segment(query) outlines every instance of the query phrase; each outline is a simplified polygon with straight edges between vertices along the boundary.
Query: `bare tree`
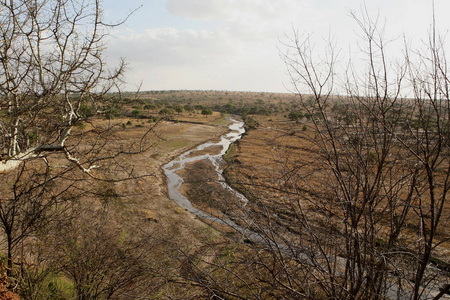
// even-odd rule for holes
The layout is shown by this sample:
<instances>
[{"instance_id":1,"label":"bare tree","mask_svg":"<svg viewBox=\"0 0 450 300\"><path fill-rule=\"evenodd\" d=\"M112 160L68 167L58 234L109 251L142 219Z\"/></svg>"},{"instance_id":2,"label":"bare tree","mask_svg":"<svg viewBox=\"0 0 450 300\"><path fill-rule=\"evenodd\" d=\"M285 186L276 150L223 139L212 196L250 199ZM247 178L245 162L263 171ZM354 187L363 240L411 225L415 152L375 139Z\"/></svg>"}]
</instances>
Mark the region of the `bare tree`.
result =
<instances>
[{"instance_id":1,"label":"bare tree","mask_svg":"<svg viewBox=\"0 0 450 300\"><path fill-rule=\"evenodd\" d=\"M106 24L102 17L101 1L95 0L79 1L71 0L6 0L0 2L0 176L1 185L0 202L0 227L5 239L8 276L21 280L25 262L32 263L34 258L33 241L37 239L37 233L44 232L46 227L59 220L59 216L72 209L72 204L89 195L93 200L101 194L107 194L108 190L98 192L92 180L115 182L137 178L149 174L137 174L123 161L123 155L141 152L151 129L134 145L126 145L117 139L116 128L107 123L101 123L96 115L109 114L114 96L109 93L120 86L124 70L123 61L113 70L107 68L103 57L104 39L110 28L117 25Z\"/></svg>"},{"instance_id":2,"label":"bare tree","mask_svg":"<svg viewBox=\"0 0 450 300\"><path fill-rule=\"evenodd\" d=\"M448 196L450 172L449 151L450 106L448 88L449 79L444 50L444 41L439 39L433 27L425 52L408 48L400 61L391 60L383 28L366 13L360 18L353 16L360 28L366 65L362 69L352 60L341 70L337 47L331 42L321 58L309 39L294 33L284 57L298 98L298 108L311 118L307 126L315 129L307 132L289 131L271 142L273 163L268 174L262 172L233 181L248 196L249 202L234 217L242 226L251 229L250 252L241 251L235 255L248 263L244 271L230 264L210 264L212 269L227 270L230 280L239 284L239 293L225 284L220 285L224 294L260 299L271 297L285 299L301 298L314 299L412 299L439 298L449 291L449 286L441 283L449 281L444 262L440 267L438 247L450 240L444 228L449 222ZM204 271L209 276L214 272Z\"/></svg>"},{"instance_id":3,"label":"bare tree","mask_svg":"<svg viewBox=\"0 0 450 300\"><path fill-rule=\"evenodd\" d=\"M76 218L62 220L55 226L51 243L55 250L50 252L52 265L55 271L71 280L74 285L74 289L77 299L108 299L121 297L127 299L136 299L136 287L144 282L151 282L154 273L150 267L152 263L152 248L157 244L154 238L128 230L113 221L112 212L104 209L94 210L82 205Z\"/></svg>"},{"instance_id":4,"label":"bare tree","mask_svg":"<svg viewBox=\"0 0 450 300\"><path fill-rule=\"evenodd\" d=\"M70 207L70 203L78 197L69 192L77 185L76 181L71 182L60 179L70 171L69 169L64 172L52 173L49 166L45 164L23 162L19 167L15 176L1 176L4 179L3 186L5 190L3 194L0 198L2 202L0 205L0 226L6 237L7 261L7 272L8 276L12 275L14 257L14 253L18 253L17 248L29 235L46 226L49 221L54 219Z\"/></svg>"},{"instance_id":5,"label":"bare tree","mask_svg":"<svg viewBox=\"0 0 450 300\"><path fill-rule=\"evenodd\" d=\"M1 17L0 24L1 49L0 54L1 65L0 74L0 107L1 111L0 128L2 135L0 146L2 152L1 171L6 171L14 168L22 161L46 151L62 151L70 162L77 164L84 172L89 172L94 166L89 164L84 167L74 153L67 149L66 144L73 128L88 116L99 113L104 109L103 96L120 82L124 69L123 61L115 71L107 69L102 55L104 47L103 42L108 25L102 21L100 1L85 1L79 2L70 0L58 1L49 0L29 1L5 1L0 2Z\"/></svg>"},{"instance_id":6,"label":"bare tree","mask_svg":"<svg viewBox=\"0 0 450 300\"><path fill-rule=\"evenodd\" d=\"M448 77L443 42L432 29L427 53L418 52L414 59L409 48L402 62L389 60L384 30L366 14L361 18L354 17L360 27L365 45L362 51L366 56L367 67L362 72L351 60L343 76L338 78L336 47L331 43L323 60L318 61L308 39L302 40L296 33L285 60L300 101L300 106L310 114L316 131L315 137L302 136L319 152L312 163L318 167L313 171L305 166L287 167L282 172L292 180L288 196L297 217L309 236L308 241L314 249L308 258L314 267L314 277L318 280L320 288L330 297L354 299L361 297L378 298L398 296L416 299L428 297L438 290L435 279L438 275L429 270L430 260L437 245L446 241L445 235L437 238L437 233L448 220L442 220L449 186L449 111ZM339 112L328 108L339 100L345 109ZM305 93L310 95L314 101L312 107L306 104ZM326 186L316 184L317 179L327 182ZM319 215L324 228L317 228ZM314 212L306 215L305 208Z\"/></svg>"}]
</instances>

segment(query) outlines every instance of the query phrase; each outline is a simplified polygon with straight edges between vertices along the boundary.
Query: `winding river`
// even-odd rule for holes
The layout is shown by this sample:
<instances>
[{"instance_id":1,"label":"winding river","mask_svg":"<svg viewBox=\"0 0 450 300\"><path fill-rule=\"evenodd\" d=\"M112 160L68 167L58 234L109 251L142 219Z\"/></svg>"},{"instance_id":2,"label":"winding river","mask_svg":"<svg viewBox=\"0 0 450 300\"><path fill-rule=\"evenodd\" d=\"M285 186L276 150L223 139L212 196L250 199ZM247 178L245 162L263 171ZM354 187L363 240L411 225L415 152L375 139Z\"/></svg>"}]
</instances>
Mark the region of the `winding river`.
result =
<instances>
[{"instance_id":1,"label":"winding river","mask_svg":"<svg viewBox=\"0 0 450 300\"><path fill-rule=\"evenodd\" d=\"M222 157L226 152L231 144L240 139L245 131L243 122L233 119L229 119L233 122L229 126L230 132L222 136L218 142L206 142L191 150L185 152L167 164L162 167L168 180L168 189L169 197L182 208L202 219L217 223L228 225L248 237L254 233L240 226L226 216L219 218L211 215L193 206L187 197L181 194L180 188L184 181L182 177L176 173L186 167L186 164L202 160L209 160L215 168L217 176L217 180L223 188L233 192L235 196L239 198L245 206L247 200L244 196L230 187L225 181L223 174L223 170L220 165L224 163ZM211 154L217 152L217 146L221 147L220 153L216 154ZM211 148L211 153L208 153L208 148Z\"/></svg>"}]
</instances>

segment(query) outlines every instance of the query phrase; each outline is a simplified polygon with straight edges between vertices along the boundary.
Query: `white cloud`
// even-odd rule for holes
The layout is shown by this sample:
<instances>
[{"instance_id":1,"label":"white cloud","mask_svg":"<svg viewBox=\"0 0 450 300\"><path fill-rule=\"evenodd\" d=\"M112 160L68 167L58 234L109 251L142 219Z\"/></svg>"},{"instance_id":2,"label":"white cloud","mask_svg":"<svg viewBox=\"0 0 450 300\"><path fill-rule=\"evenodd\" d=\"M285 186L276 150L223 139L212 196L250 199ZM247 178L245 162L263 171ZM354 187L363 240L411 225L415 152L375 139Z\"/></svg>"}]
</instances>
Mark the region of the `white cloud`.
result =
<instances>
[{"instance_id":1,"label":"white cloud","mask_svg":"<svg viewBox=\"0 0 450 300\"><path fill-rule=\"evenodd\" d=\"M247 17L271 20L275 20L284 19L293 12L300 8L307 9L311 7L314 1L310 0L279 0L275 1L271 0L192 0L188 1L184 0L167 0L167 8L169 12L191 19L200 20L210 20L233 21Z\"/></svg>"},{"instance_id":2,"label":"white cloud","mask_svg":"<svg viewBox=\"0 0 450 300\"><path fill-rule=\"evenodd\" d=\"M178 15L191 19L198 20L207 20L222 19L227 16L228 10L228 5L223 6L223 1L219 0L192 0L188 1L178 0L167 0L167 8L169 12Z\"/></svg>"},{"instance_id":3,"label":"white cloud","mask_svg":"<svg viewBox=\"0 0 450 300\"><path fill-rule=\"evenodd\" d=\"M110 42L108 54L111 58L126 57L132 70L128 74L128 81L135 82L144 81L144 89L231 89L284 91L283 85L288 79L283 75L284 65L280 59L277 49L285 33L290 34L293 27L301 33L313 33L319 52L321 43L330 33L344 50L355 40L358 29L356 23L349 15L351 9L359 15L364 5L364 0L182 0L159 1L165 4L163 13L170 13L166 19L175 21L170 27L153 25L144 30L138 29L114 32ZM386 38L399 37L402 32L406 32L407 36L418 34L425 38L431 22L431 8L429 3L425 3L421 0L401 0L395 1L381 0L365 3L369 14L375 18L379 12L382 21L387 20ZM449 5L443 0L436 0L438 20ZM358 52L358 46L351 50ZM146 27L141 23L139 28ZM163 19L159 14L157 19ZM420 40L416 35L415 41Z\"/></svg>"},{"instance_id":4,"label":"white cloud","mask_svg":"<svg viewBox=\"0 0 450 300\"><path fill-rule=\"evenodd\" d=\"M148 89L238 89L249 89L260 90L267 86L267 90L279 89L282 85L272 76L284 68L278 56L276 45L260 43L243 43L223 30L210 31L204 30L181 30L174 28L156 28L140 32L129 31L115 34L108 43L108 54L111 58L124 57L129 61L130 70L127 75L127 82L139 82L143 80L143 88ZM274 85L268 87L267 82L263 85L264 74L269 75Z\"/></svg>"},{"instance_id":5,"label":"white cloud","mask_svg":"<svg viewBox=\"0 0 450 300\"><path fill-rule=\"evenodd\" d=\"M283 90L282 82L278 79L284 70L284 66L279 58L276 44L270 42L250 43L243 42L229 34L228 30L218 29L213 31L169 28L155 28L140 32L129 30L125 32L115 33L113 38L108 42L109 47L108 54L111 58L126 57L129 62L130 70L127 75L127 82L143 82L143 89L226 89L230 90L239 89L260 91ZM134 86L128 86L131 90Z\"/></svg>"},{"instance_id":6,"label":"white cloud","mask_svg":"<svg viewBox=\"0 0 450 300\"><path fill-rule=\"evenodd\" d=\"M285 66L280 59L278 52L279 38L291 23L282 14L293 0L264 1L246 0L237 1L197 0L190 1L170 0L166 3L168 10L185 18L203 20L198 23L205 22L206 29L170 28L152 28L141 32L129 30L125 32L117 32L109 44L109 52L112 57L126 56L130 62L131 71L127 77L131 82L140 75L144 81L144 88L163 88L222 89L271 90L284 91L281 78Z\"/></svg>"},{"instance_id":7,"label":"white cloud","mask_svg":"<svg viewBox=\"0 0 450 300\"><path fill-rule=\"evenodd\" d=\"M224 59L228 56L232 56L234 51L232 40L225 33L202 30L181 30L174 28L154 28L141 32L137 32L130 30L123 32L114 34L108 43L110 50L110 55L118 57L118 56L129 57L136 62L144 62L154 66L178 66L188 64L205 64Z\"/></svg>"},{"instance_id":8,"label":"white cloud","mask_svg":"<svg viewBox=\"0 0 450 300\"><path fill-rule=\"evenodd\" d=\"M313 22L320 22L320 17L313 13L312 0L214 0L167 0L167 7L168 11L187 19L202 21L214 21L216 25L227 31L235 37L240 39L249 41L266 40L276 40L297 18L305 18L309 19Z\"/></svg>"}]
</instances>

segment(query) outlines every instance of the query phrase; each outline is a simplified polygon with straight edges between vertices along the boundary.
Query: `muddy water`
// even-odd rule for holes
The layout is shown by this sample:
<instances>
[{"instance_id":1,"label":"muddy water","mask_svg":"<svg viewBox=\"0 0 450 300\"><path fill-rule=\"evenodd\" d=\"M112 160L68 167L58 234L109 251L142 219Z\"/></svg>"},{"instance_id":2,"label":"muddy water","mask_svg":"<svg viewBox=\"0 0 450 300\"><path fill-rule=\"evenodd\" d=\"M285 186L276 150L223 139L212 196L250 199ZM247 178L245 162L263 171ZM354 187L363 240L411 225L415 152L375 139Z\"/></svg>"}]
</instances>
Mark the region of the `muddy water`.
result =
<instances>
[{"instance_id":1,"label":"muddy water","mask_svg":"<svg viewBox=\"0 0 450 300\"><path fill-rule=\"evenodd\" d=\"M207 213L193 206L189 199L180 193L180 188L184 181L182 177L177 174L180 170L184 169L187 164L203 160L208 160L214 166L217 180L224 189L231 191L242 201L244 206L248 200L241 194L229 187L225 182L221 165L224 165L222 156L224 155L231 144L241 138L245 131L243 122L231 119L233 123L229 126L230 132L222 136L218 142L208 142L201 145L180 155L180 156L162 167L168 179L168 187L169 197L182 208L205 220L228 225L247 236L252 234L252 233L235 223L226 216L222 218L218 218ZM218 145L221 150L217 153Z\"/></svg>"}]
</instances>

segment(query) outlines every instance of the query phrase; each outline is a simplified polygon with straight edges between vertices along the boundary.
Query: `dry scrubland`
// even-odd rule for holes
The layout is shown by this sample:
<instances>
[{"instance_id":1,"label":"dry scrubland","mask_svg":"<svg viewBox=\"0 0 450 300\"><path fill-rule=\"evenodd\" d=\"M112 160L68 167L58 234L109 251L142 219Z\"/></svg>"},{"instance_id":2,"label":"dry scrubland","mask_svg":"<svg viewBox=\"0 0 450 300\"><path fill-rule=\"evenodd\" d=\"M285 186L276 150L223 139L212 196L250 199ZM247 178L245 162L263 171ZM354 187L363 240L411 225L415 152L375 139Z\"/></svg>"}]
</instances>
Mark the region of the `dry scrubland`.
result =
<instances>
[{"instance_id":1,"label":"dry scrubland","mask_svg":"<svg viewBox=\"0 0 450 300\"><path fill-rule=\"evenodd\" d=\"M124 94L106 117L87 117L86 122L75 130L71 146L85 149L85 153L125 153L114 158L114 163L105 164L91 174L106 180L100 181L90 178L56 154L47 157L55 173L69 167L71 172L63 172L55 193L75 200L61 206L55 219L24 237L13 249L14 271L10 274L11 286L16 282L22 282L16 291L26 298L68 299L94 289L102 300L111 290L118 299L134 299L139 296L161 299L280 299L309 297L317 299L330 297L327 288L319 281L332 278L323 275L328 271L336 281L343 276L346 240L343 233L346 226L344 212L333 197L334 187L329 171L324 165L323 153L317 142L319 137L312 121L316 117L304 111L299 115L299 99L290 94L204 91L154 91L137 94ZM249 201L244 207L231 193L222 190L212 175L212 167L202 162L190 164L180 174L187 180L181 189L198 208L220 217L225 214L239 224L261 235L264 241L254 241L221 224L206 224L180 208L168 198L165 177L160 167L187 149L220 136L227 131L227 122L223 117L228 114L241 114L246 122L247 132L242 139L231 147L225 156L227 162L226 175L229 184L246 195ZM445 204L431 260L433 268L426 276L435 276L442 283L449 280L450 246L448 228L450 208ZM418 238L418 214L409 214L395 250L405 252L412 251ZM382 252L389 242L386 234L392 225L387 210L380 210L375 215L376 235L371 237L376 251ZM402 256L396 264L399 269L415 263L413 257ZM7 184L15 184L11 174L1 174ZM65 195L64 187L71 184L77 192ZM366 268L376 267L379 260L366 261ZM378 201L378 207L386 207L385 198ZM388 275L388 282L397 282L395 276ZM124 177L132 180L112 181ZM395 269L388 269L389 274L395 274ZM212 115L206 109L213 109ZM401 280L415 280L410 277Z\"/></svg>"},{"instance_id":2,"label":"dry scrubland","mask_svg":"<svg viewBox=\"0 0 450 300\"><path fill-rule=\"evenodd\" d=\"M11 253L13 264L8 275L7 286L18 293L25 299L67 299L96 295L101 298L110 293L129 299L144 295L163 298L173 295L182 298L191 293L195 299L197 291L179 276L180 269L191 251L196 251L208 237L217 234L203 223L180 208L168 198L166 180L161 167L177 155L197 145L218 137L227 131L228 122L216 111L211 115L191 114L180 114L176 122L159 119L159 115L154 113L154 118L127 118L127 104L122 104L116 116L87 118L85 122L73 130L71 143L66 146L84 153L82 164L96 157L114 156L113 160L97 161L98 170L94 169L88 176L67 160L63 154L56 152L47 156L45 161L31 161L22 169L1 174L3 188L16 186L19 191L33 191L37 189L29 180L34 178L37 183L44 176L53 176L57 179L36 197L59 197L64 199L59 202L39 202L40 205L55 205L49 213L55 215L50 220L47 216L25 216L34 210L17 201L11 209L21 210L14 216L22 228L13 228ZM2 253L7 254L7 237L3 236ZM43 219L47 224L29 221L30 217ZM23 227L28 223L34 229L26 231Z\"/></svg>"},{"instance_id":3,"label":"dry scrubland","mask_svg":"<svg viewBox=\"0 0 450 300\"><path fill-rule=\"evenodd\" d=\"M189 165L183 172L187 181L182 190L196 206L218 217L223 213L239 224L261 234L267 242L278 244L280 249L263 250L268 246L235 234L229 229L217 224L211 225L234 241L252 244L244 250L239 245L232 251L235 259L241 264L228 264L226 271L239 277L241 288L247 296L257 292L264 297L276 297L289 294L305 297L327 298L332 294L327 287L317 283L317 279L328 280L331 272L338 282L344 272L343 258L359 260L357 268L363 267L377 277L378 255L389 261L386 271L387 280L392 286L387 293L390 298L401 289L411 289L415 279L414 270L419 259L413 254L419 247L421 239L426 239L421 230L428 226L433 214L430 199L422 183L426 184L425 167L414 174L419 174L412 184L422 181L416 188L418 197L411 197L408 185L399 184L403 175L409 167L407 161L414 159L397 144L393 143L388 161L380 163L377 147L363 140L375 138L359 130L352 106L337 96L327 104L326 111L345 129L338 146L344 149L350 145L350 154L341 154L346 165L340 171L350 187L358 186L359 191L353 191L356 205L350 208L338 198L335 174L331 173L321 141L316 122L322 118L320 111L314 109L313 97L304 97L303 103L295 95L266 93L173 91L147 93L144 97L156 103L164 99L170 103L185 103L213 108L218 111L244 115L248 131L242 140L233 145L225 157L229 164L226 173L229 184L244 194L250 201L245 207L227 191L223 191L209 174L212 167L202 161ZM436 295L448 279L450 247L447 229L450 218L449 206L444 202L437 202L443 205L439 225L434 233L433 250L425 276L431 290ZM446 175L445 150L437 160L443 159L435 177L436 186L445 187ZM216 282L213 269L218 265L208 262L200 271ZM215 289L225 294L234 290L219 280ZM378 179L377 168L391 165L376 185L369 186ZM335 271L317 271L330 262L329 255L338 259L331 263ZM356 228L356 238L360 235L364 242L348 241L348 236L354 237L350 224ZM367 117L360 120L368 128L374 127ZM352 152L356 149L363 158L353 159ZM356 172L368 172L355 182ZM418 119L411 118L407 122L417 124ZM406 114L414 115L413 111L405 108ZM399 174L391 174L396 167ZM359 182L365 180L368 187ZM307 255L297 257L299 252ZM209 280L205 287L213 284ZM372 199L368 205L365 199ZM413 207L409 211L403 207ZM442 197L439 191L436 198ZM249 283L255 286L249 289Z\"/></svg>"},{"instance_id":4,"label":"dry scrubland","mask_svg":"<svg viewBox=\"0 0 450 300\"><path fill-rule=\"evenodd\" d=\"M329 178L329 174L325 174L326 170L317 165L321 160L320 150L314 141L319 138L316 132L312 129L313 125L306 120L297 123L287 121L282 116L256 117L259 123L258 127L247 132L243 139L233 145L227 157L231 164L227 171L228 179L233 186L255 201L251 201L251 211L255 212L255 217L266 217L266 210L268 206L278 217L274 223L285 230L296 233L295 213L291 204L284 201L291 198L285 195L289 193L306 193L313 194L321 192L330 193ZM437 235L437 256L447 262L450 256L450 233L448 229L448 223L444 221ZM406 222L408 223L405 235L416 238L418 219L411 216ZM445 204L442 220L450 220L450 206ZM308 214L317 214L316 210L305 201L305 208ZM320 224L321 217L320 213L315 220ZM387 223L383 225L389 226L391 224Z\"/></svg>"},{"instance_id":5,"label":"dry scrubland","mask_svg":"<svg viewBox=\"0 0 450 300\"><path fill-rule=\"evenodd\" d=\"M108 34L130 16L112 25L104 21L102 1L19 1L0 2L0 221L0 297L31 299L434 299L450 298L449 270L450 114L450 90L444 43L434 20L426 44L414 46L406 41L404 53L390 58L385 32L366 10L352 16L360 32L356 37L364 57L349 55L350 61L333 40L319 54L308 35L302 36L294 29L283 46L282 56L295 91L306 91L310 95L213 91L159 91L120 93L126 67L123 60L108 68L104 53ZM178 207L169 199L161 166L183 151L227 132L226 114L241 116L249 132L225 154L227 182L247 196L248 202L229 191L223 191L205 162L190 163L180 174L187 179L181 189L199 207L222 219L207 225ZM220 222L233 219L237 232Z\"/></svg>"}]
</instances>

